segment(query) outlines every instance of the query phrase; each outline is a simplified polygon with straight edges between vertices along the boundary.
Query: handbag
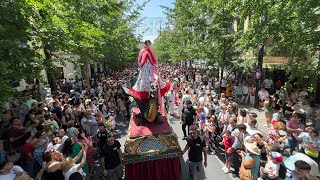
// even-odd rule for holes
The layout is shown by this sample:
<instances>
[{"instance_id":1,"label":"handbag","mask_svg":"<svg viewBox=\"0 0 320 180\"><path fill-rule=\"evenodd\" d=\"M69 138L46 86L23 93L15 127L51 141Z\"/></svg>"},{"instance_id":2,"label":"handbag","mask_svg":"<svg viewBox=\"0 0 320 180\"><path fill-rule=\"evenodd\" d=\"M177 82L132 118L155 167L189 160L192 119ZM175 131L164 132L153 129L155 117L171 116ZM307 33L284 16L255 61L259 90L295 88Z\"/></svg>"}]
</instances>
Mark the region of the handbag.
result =
<instances>
[{"instance_id":1,"label":"handbag","mask_svg":"<svg viewBox=\"0 0 320 180\"><path fill-rule=\"evenodd\" d=\"M306 154L312 157L317 158L318 158L319 154L319 152L311 150L306 148L305 150L305 154Z\"/></svg>"},{"instance_id":2,"label":"handbag","mask_svg":"<svg viewBox=\"0 0 320 180\"><path fill-rule=\"evenodd\" d=\"M241 164L241 166L239 170L239 179L242 180L254 180L254 178L252 174L251 173L251 169L245 169L243 164Z\"/></svg>"}]
</instances>

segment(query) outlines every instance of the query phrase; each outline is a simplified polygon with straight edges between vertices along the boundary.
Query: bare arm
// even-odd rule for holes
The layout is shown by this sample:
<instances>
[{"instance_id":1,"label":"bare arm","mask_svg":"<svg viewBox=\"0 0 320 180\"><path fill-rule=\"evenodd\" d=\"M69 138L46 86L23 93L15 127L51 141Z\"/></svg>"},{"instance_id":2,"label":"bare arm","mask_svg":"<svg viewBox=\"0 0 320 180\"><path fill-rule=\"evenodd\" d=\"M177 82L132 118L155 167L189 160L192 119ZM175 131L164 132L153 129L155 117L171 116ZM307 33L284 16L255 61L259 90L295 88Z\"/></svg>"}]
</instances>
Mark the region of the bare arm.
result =
<instances>
[{"instance_id":1,"label":"bare arm","mask_svg":"<svg viewBox=\"0 0 320 180\"><path fill-rule=\"evenodd\" d=\"M296 129L294 129L290 127L287 125L286 127L288 131L293 133L296 132L300 132L301 129L300 128Z\"/></svg>"},{"instance_id":2,"label":"bare arm","mask_svg":"<svg viewBox=\"0 0 320 180\"><path fill-rule=\"evenodd\" d=\"M86 156L87 145L86 147L83 151L83 156L81 161L80 164L77 164L77 168L78 172L85 164L86 162L86 158L87 154Z\"/></svg>"},{"instance_id":3,"label":"bare arm","mask_svg":"<svg viewBox=\"0 0 320 180\"><path fill-rule=\"evenodd\" d=\"M182 155L189 149L189 145L187 143L186 145L183 151L182 150Z\"/></svg>"},{"instance_id":4,"label":"bare arm","mask_svg":"<svg viewBox=\"0 0 320 180\"><path fill-rule=\"evenodd\" d=\"M122 158L122 151L120 147L118 150L118 153L121 161Z\"/></svg>"},{"instance_id":5,"label":"bare arm","mask_svg":"<svg viewBox=\"0 0 320 180\"><path fill-rule=\"evenodd\" d=\"M204 159L206 163L207 161L207 147L203 147L202 150L204 155Z\"/></svg>"},{"instance_id":6,"label":"bare arm","mask_svg":"<svg viewBox=\"0 0 320 180\"><path fill-rule=\"evenodd\" d=\"M82 148L79 153L78 153L76 157L73 158L74 162L77 162L80 158L83 153L84 155L84 151Z\"/></svg>"}]
</instances>

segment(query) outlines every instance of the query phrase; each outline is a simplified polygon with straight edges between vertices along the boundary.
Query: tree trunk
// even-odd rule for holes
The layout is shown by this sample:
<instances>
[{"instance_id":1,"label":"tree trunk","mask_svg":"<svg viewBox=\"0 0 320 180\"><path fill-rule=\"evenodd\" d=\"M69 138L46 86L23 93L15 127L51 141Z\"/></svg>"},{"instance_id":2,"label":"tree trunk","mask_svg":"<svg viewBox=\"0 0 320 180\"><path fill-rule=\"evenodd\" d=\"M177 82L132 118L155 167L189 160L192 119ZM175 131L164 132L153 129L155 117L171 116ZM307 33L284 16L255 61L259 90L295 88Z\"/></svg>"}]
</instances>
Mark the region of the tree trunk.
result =
<instances>
[{"instance_id":1,"label":"tree trunk","mask_svg":"<svg viewBox=\"0 0 320 180\"><path fill-rule=\"evenodd\" d=\"M219 76L220 82L222 80L224 72L224 66L222 65L220 69L221 69L220 74L220 78Z\"/></svg>"},{"instance_id":2,"label":"tree trunk","mask_svg":"<svg viewBox=\"0 0 320 180\"><path fill-rule=\"evenodd\" d=\"M47 68L45 69L47 74L48 84L50 85L51 93L56 94L57 92L56 80L55 76L55 72L53 68ZM45 45L44 48L45 60L48 61L52 61L50 51L48 45ZM53 62L49 62L50 65Z\"/></svg>"},{"instance_id":3,"label":"tree trunk","mask_svg":"<svg viewBox=\"0 0 320 180\"><path fill-rule=\"evenodd\" d=\"M264 46L263 44L259 46L258 59L258 67L257 67L261 72L262 70L263 57L264 53ZM255 107L258 108L259 108L259 101L258 92L260 88L260 80L258 79L256 79L255 85L256 89L255 96Z\"/></svg>"},{"instance_id":4,"label":"tree trunk","mask_svg":"<svg viewBox=\"0 0 320 180\"><path fill-rule=\"evenodd\" d=\"M90 75L89 70L89 62L86 60L84 60L83 71L83 72L85 83L84 85L86 89L87 88L90 87L90 80L89 73Z\"/></svg>"}]
</instances>

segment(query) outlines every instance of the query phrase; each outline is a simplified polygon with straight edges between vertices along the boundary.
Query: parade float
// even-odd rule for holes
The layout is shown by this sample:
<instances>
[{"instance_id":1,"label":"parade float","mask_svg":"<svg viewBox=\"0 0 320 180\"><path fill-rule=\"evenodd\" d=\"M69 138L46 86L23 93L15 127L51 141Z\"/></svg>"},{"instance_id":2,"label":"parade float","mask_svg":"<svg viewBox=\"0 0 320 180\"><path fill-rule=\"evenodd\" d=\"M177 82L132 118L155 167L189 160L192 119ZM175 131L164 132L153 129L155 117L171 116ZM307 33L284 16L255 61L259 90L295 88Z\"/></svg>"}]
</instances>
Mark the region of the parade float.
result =
<instances>
[{"instance_id":1,"label":"parade float","mask_svg":"<svg viewBox=\"0 0 320 180\"><path fill-rule=\"evenodd\" d=\"M140 51L138 61L140 68L139 76L136 83L130 90L126 90L127 94L133 97L137 105L132 111L127 139L124 146L123 163L125 166L125 180L159 180L157 179L175 180L180 179L181 171L180 159L181 155L181 150L176 135L169 124L165 113L163 109L162 97L170 88L170 83L165 83L160 80L160 76L157 70L156 64L158 62L153 51L150 47L150 41L145 42L146 47Z\"/></svg>"}]
</instances>

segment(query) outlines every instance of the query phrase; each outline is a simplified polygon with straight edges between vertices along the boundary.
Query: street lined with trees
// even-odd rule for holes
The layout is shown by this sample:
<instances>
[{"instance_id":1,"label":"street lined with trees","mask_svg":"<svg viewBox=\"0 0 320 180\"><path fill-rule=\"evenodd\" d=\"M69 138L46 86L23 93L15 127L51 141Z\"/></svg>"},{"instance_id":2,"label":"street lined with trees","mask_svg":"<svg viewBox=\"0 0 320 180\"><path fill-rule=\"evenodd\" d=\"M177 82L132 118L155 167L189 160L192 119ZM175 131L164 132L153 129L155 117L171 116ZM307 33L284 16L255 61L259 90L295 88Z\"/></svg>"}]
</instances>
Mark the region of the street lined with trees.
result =
<instances>
[{"instance_id":1,"label":"street lined with trees","mask_svg":"<svg viewBox=\"0 0 320 180\"><path fill-rule=\"evenodd\" d=\"M257 68L262 69L262 62L258 63L257 59L259 49L263 44L264 56L279 57L284 57L289 59L288 64L283 64L279 67L285 70L291 79L297 79L300 84L306 85L319 76L319 65L320 33L319 29L320 23L320 2L316 0L284 0L279 1L267 0L263 1L239 0L216 0L212 1L204 0L199 1L187 0L176 0L174 9L165 7L170 25L163 29L161 34L155 42L155 50L158 55L159 59L169 61L186 61L202 59L208 60L209 64L214 64L223 70L236 71L243 73L250 74ZM312 84L310 88L314 88L316 84Z\"/></svg>"},{"instance_id":2,"label":"street lined with trees","mask_svg":"<svg viewBox=\"0 0 320 180\"><path fill-rule=\"evenodd\" d=\"M46 69L48 76L48 80L55 81L55 67L52 62L58 62L63 64L67 61L70 61L81 67L83 71L82 75L89 83L88 65L92 63L98 63L114 69L125 66L127 63L136 59L138 51L137 46L139 40L135 37L134 32L139 20L139 14L144 4L138 5L132 0L123 1L111 0L89 0L84 1L80 0L71 1L55 0L6 0L0 2L0 60L1 68L0 91L1 93L0 102L4 102L14 93L13 89L20 80L24 79L29 82L36 78L41 79L41 70ZM55 54L61 54L78 55L81 59L67 59L59 57Z\"/></svg>"}]
</instances>

